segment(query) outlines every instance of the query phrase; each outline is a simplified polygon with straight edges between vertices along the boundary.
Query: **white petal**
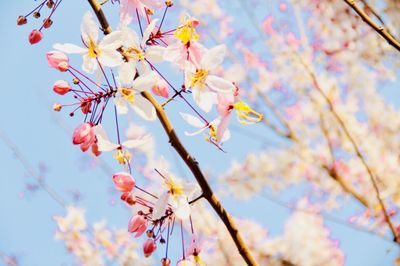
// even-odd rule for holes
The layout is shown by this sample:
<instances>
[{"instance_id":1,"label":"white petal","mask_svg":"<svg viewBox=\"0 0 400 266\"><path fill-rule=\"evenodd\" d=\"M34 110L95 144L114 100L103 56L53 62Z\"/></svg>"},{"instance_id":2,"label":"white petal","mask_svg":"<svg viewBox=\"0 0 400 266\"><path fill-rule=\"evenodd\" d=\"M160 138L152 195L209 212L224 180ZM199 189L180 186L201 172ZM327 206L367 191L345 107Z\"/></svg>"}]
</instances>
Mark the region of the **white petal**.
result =
<instances>
[{"instance_id":1,"label":"white petal","mask_svg":"<svg viewBox=\"0 0 400 266\"><path fill-rule=\"evenodd\" d=\"M141 43L141 47L144 48L146 44L146 41L150 38L150 34L152 33L156 26L156 24L158 20L159 19L155 19L153 20L152 20L150 24L147 27L144 33L143 34L143 38Z\"/></svg>"},{"instance_id":2,"label":"white petal","mask_svg":"<svg viewBox=\"0 0 400 266\"><path fill-rule=\"evenodd\" d=\"M117 109L117 113L120 114L126 114L128 111L127 103L125 99L122 97L118 97L114 99L114 103Z\"/></svg>"},{"instance_id":3,"label":"white petal","mask_svg":"<svg viewBox=\"0 0 400 266\"><path fill-rule=\"evenodd\" d=\"M92 74L97 68L97 62L95 58L92 58L87 55L89 54L85 54L83 57L83 61L82 68L85 72Z\"/></svg>"},{"instance_id":4,"label":"white petal","mask_svg":"<svg viewBox=\"0 0 400 266\"><path fill-rule=\"evenodd\" d=\"M226 129L220 141L220 142L224 142L230 139L231 135L230 130L228 129Z\"/></svg>"},{"instance_id":5,"label":"white petal","mask_svg":"<svg viewBox=\"0 0 400 266\"><path fill-rule=\"evenodd\" d=\"M208 128L206 127L204 127L196 131L192 132L188 132L186 131L184 132L186 136L193 136L197 135L201 133L206 129Z\"/></svg>"},{"instance_id":6,"label":"white petal","mask_svg":"<svg viewBox=\"0 0 400 266\"><path fill-rule=\"evenodd\" d=\"M205 82L211 90L216 91L214 92L229 93L233 93L235 89L235 87L232 82L226 80L222 78L212 75L208 75Z\"/></svg>"},{"instance_id":7,"label":"white petal","mask_svg":"<svg viewBox=\"0 0 400 266\"><path fill-rule=\"evenodd\" d=\"M96 23L94 22L92 14L90 12L86 12L84 15L83 20L81 26L81 32L82 38L87 45L91 40L95 43L97 43L99 35L99 29Z\"/></svg>"},{"instance_id":8,"label":"white petal","mask_svg":"<svg viewBox=\"0 0 400 266\"><path fill-rule=\"evenodd\" d=\"M140 49L139 38L136 32L133 30L127 27L126 27L121 30L123 34L123 45L127 47L131 47L133 48Z\"/></svg>"},{"instance_id":9,"label":"white petal","mask_svg":"<svg viewBox=\"0 0 400 266\"><path fill-rule=\"evenodd\" d=\"M153 220L157 220L164 216L165 214L165 212L168 206L168 203L170 195L167 191L160 196L155 205L153 210L152 217Z\"/></svg>"},{"instance_id":10,"label":"white petal","mask_svg":"<svg viewBox=\"0 0 400 266\"><path fill-rule=\"evenodd\" d=\"M138 94L135 100L134 104L131 105L132 109L145 120L153 121L157 118L156 113L156 111L154 107L149 101L139 94Z\"/></svg>"},{"instance_id":11,"label":"white petal","mask_svg":"<svg viewBox=\"0 0 400 266\"><path fill-rule=\"evenodd\" d=\"M115 31L105 36L99 44L100 49L113 49L115 50L122 46L123 35L122 31Z\"/></svg>"},{"instance_id":12,"label":"white petal","mask_svg":"<svg viewBox=\"0 0 400 266\"><path fill-rule=\"evenodd\" d=\"M152 86L153 86L158 82L160 78L158 74L154 71L152 71L144 75L142 75L135 79L132 84L132 88L136 90L137 91L141 91L150 90Z\"/></svg>"},{"instance_id":13,"label":"white petal","mask_svg":"<svg viewBox=\"0 0 400 266\"><path fill-rule=\"evenodd\" d=\"M118 52L116 50L110 49L103 49L98 57L99 62L104 66L111 67L115 67L121 65L123 62L122 55Z\"/></svg>"},{"instance_id":14,"label":"white petal","mask_svg":"<svg viewBox=\"0 0 400 266\"><path fill-rule=\"evenodd\" d=\"M87 48L83 48L76 45L67 43L65 44L64 44L57 43L53 45L53 48L62 52L72 54L83 54L87 52L88 50Z\"/></svg>"},{"instance_id":15,"label":"white petal","mask_svg":"<svg viewBox=\"0 0 400 266\"><path fill-rule=\"evenodd\" d=\"M198 118L192 115L185 113L181 113L180 111L180 114L185 121L186 122L190 125L195 127L198 128L204 128L206 125Z\"/></svg>"},{"instance_id":16,"label":"white petal","mask_svg":"<svg viewBox=\"0 0 400 266\"><path fill-rule=\"evenodd\" d=\"M120 83L124 86L129 87L131 87L134 78L136 74L136 61L130 61L126 63L123 63L119 66L117 80Z\"/></svg>"},{"instance_id":17,"label":"white petal","mask_svg":"<svg viewBox=\"0 0 400 266\"><path fill-rule=\"evenodd\" d=\"M164 47L157 45L155 46L151 46L146 49L145 58L153 64L156 63L162 62L165 49Z\"/></svg>"},{"instance_id":18,"label":"white petal","mask_svg":"<svg viewBox=\"0 0 400 266\"><path fill-rule=\"evenodd\" d=\"M212 106L216 103L217 99L217 94L213 92L205 90L205 89L198 88L194 88L192 92L194 101L197 103L197 104L203 111L208 112L212 109Z\"/></svg>"},{"instance_id":19,"label":"white petal","mask_svg":"<svg viewBox=\"0 0 400 266\"><path fill-rule=\"evenodd\" d=\"M111 142L108 137L105 131L102 127L103 126L100 125L93 127L93 130L96 135L97 141L97 143L99 151L111 151L116 149L120 146L119 145Z\"/></svg>"},{"instance_id":20,"label":"white petal","mask_svg":"<svg viewBox=\"0 0 400 266\"><path fill-rule=\"evenodd\" d=\"M148 143L151 139L151 135L147 134L149 135L142 136L144 137L138 139L134 139L128 140L122 143L122 147L123 146L127 148L136 148L143 145Z\"/></svg>"},{"instance_id":21,"label":"white petal","mask_svg":"<svg viewBox=\"0 0 400 266\"><path fill-rule=\"evenodd\" d=\"M152 71L149 65L146 61L142 60L137 62L137 70L140 75L144 75Z\"/></svg>"},{"instance_id":22,"label":"white petal","mask_svg":"<svg viewBox=\"0 0 400 266\"><path fill-rule=\"evenodd\" d=\"M188 219L190 214L190 206L187 200L186 196L181 196L171 202L172 210L173 210L176 217L183 220Z\"/></svg>"},{"instance_id":23,"label":"white petal","mask_svg":"<svg viewBox=\"0 0 400 266\"><path fill-rule=\"evenodd\" d=\"M212 70L219 66L222 63L226 53L226 46L224 45L219 45L212 48L205 53L201 61L201 67L204 69L208 70Z\"/></svg>"}]
</instances>

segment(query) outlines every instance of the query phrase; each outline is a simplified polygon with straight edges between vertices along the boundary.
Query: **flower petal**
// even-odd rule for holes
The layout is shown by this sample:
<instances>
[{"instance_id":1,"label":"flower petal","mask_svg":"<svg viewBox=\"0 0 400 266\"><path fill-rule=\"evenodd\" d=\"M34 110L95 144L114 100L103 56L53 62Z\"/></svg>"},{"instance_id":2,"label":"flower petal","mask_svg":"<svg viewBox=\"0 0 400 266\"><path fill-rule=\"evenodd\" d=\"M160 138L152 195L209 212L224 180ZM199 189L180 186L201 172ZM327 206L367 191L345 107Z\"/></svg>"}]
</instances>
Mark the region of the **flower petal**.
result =
<instances>
[{"instance_id":1,"label":"flower petal","mask_svg":"<svg viewBox=\"0 0 400 266\"><path fill-rule=\"evenodd\" d=\"M82 38L87 45L88 45L91 40L95 43L97 43L99 35L99 29L96 23L94 22L92 14L90 12L86 12L84 15L83 20L81 26L81 32Z\"/></svg>"},{"instance_id":2,"label":"flower petal","mask_svg":"<svg viewBox=\"0 0 400 266\"><path fill-rule=\"evenodd\" d=\"M150 38L150 34L152 33L156 26L158 19L153 19L147 27L143 34L142 42L141 43L141 47L144 48L148 39Z\"/></svg>"},{"instance_id":3,"label":"flower petal","mask_svg":"<svg viewBox=\"0 0 400 266\"><path fill-rule=\"evenodd\" d=\"M97 62L95 58L90 58L88 54L86 54L83 56L83 60L82 69L86 72L92 74L97 68Z\"/></svg>"},{"instance_id":4,"label":"flower petal","mask_svg":"<svg viewBox=\"0 0 400 266\"><path fill-rule=\"evenodd\" d=\"M198 118L192 115L186 113L182 113L180 112L181 117L190 125L197 128L204 128L206 126L204 122L203 122Z\"/></svg>"},{"instance_id":5,"label":"flower petal","mask_svg":"<svg viewBox=\"0 0 400 266\"><path fill-rule=\"evenodd\" d=\"M194 88L192 92L194 101L197 103L197 104L203 111L208 112L212 109L212 106L216 103L217 99L217 94L213 92L209 91L199 88Z\"/></svg>"},{"instance_id":6,"label":"flower petal","mask_svg":"<svg viewBox=\"0 0 400 266\"><path fill-rule=\"evenodd\" d=\"M146 135L141 138L128 140L122 143L122 147L123 146L127 148L134 148L147 144L151 139L151 135L149 134L147 135Z\"/></svg>"},{"instance_id":7,"label":"flower petal","mask_svg":"<svg viewBox=\"0 0 400 266\"><path fill-rule=\"evenodd\" d=\"M219 45L212 48L205 53L201 61L201 68L208 70L212 70L219 66L223 62L226 52L226 46L224 45Z\"/></svg>"},{"instance_id":8,"label":"flower petal","mask_svg":"<svg viewBox=\"0 0 400 266\"><path fill-rule=\"evenodd\" d=\"M167 191L160 196L155 205L153 210L152 217L153 220L157 220L161 218L161 217L165 215L165 212L167 209L170 196L170 195Z\"/></svg>"},{"instance_id":9,"label":"flower petal","mask_svg":"<svg viewBox=\"0 0 400 266\"><path fill-rule=\"evenodd\" d=\"M164 47L157 45L155 46L151 46L146 49L145 58L151 62L152 63L158 63L163 61L163 57L165 49Z\"/></svg>"},{"instance_id":10,"label":"flower petal","mask_svg":"<svg viewBox=\"0 0 400 266\"><path fill-rule=\"evenodd\" d=\"M111 151L116 149L121 145L113 143L109 140L109 139L105 131L101 125L99 125L92 128L95 134L96 134L98 149L100 151Z\"/></svg>"},{"instance_id":11,"label":"flower petal","mask_svg":"<svg viewBox=\"0 0 400 266\"><path fill-rule=\"evenodd\" d=\"M205 82L207 82L206 83L210 89L216 92L227 93L233 93L235 89L235 87L232 82L226 80L222 78L212 75L208 75Z\"/></svg>"},{"instance_id":12,"label":"flower petal","mask_svg":"<svg viewBox=\"0 0 400 266\"><path fill-rule=\"evenodd\" d=\"M149 90L157 83L160 78L158 74L154 71L147 72L149 73L140 76L134 80L131 87L137 91L142 91Z\"/></svg>"},{"instance_id":13,"label":"flower petal","mask_svg":"<svg viewBox=\"0 0 400 266\"><path fill-rule=\"evenodd\" d=\"M138 95L136 96L134 104L131 104L132 109L145 120L153 121L157 118L156 113L156 111L153 105L146 99L143 96L139 95Z\"/></svg>"}]
</instances>

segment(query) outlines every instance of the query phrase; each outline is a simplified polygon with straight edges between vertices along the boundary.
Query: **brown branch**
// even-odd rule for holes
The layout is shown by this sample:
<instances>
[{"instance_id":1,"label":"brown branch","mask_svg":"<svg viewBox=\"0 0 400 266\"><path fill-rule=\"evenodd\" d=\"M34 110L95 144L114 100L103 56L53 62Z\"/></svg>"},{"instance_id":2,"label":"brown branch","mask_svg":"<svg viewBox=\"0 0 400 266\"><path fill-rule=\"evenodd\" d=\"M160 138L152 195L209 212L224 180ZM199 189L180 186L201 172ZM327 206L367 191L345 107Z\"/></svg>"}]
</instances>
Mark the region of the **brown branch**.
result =
<instances>
[{"instance_id":1,"label":"brown branch","mask_svg":"<svg viewBox=\"0 0 400 266\"><path fill-rule=\"evenodd\" d=\"M209 202L226 227L234 242L240 254L248 265L254 266L258 265L252 256L243 239L232 217L224 208L212 190L201 170L199 167L198 163L187 151L180 141L162 106L159 104L149 92L144 91L140 94L145 98L153 105L156 110L158 118L169 138L169 141L174 148L178 153L189 168L193 174L202 190L203 197ZM97 0L88 0L94 11L102 27L104 34L109 34L112 30Z\"/></svg>"},{"instance_id":2,"label":"brown branch","mask_svg":"<svg viewBox=\"0 0 400 266\"><path fill-rule=\"evenodd\" d=\"M394 227L386 208L383 200L381 196L380 191L376 179L379 179L374 174L368 164L357 143L351 134L346 125L344 121L338 113L335 108L333 104L329 98L325 93L320 86L316 76L300 55L296 53L297 57L309 75L316 90L319 92L326 102L328 106L330 111L333 115L337 121L347 138L350 142L357 156L360 160L366 170L374 189L376 196L378 202L381 208L386 222L393 236L393 240L397 243L397 235Z\"/></svg>"},{"instance_id":3,"label":"brown branch","mask_svg":"<svg viewBox=\"0 0 400 266\"><path fill-rule=\"evenodd\" d=\"M367 15L355 2L355 0L342 0L351 7L362 19L365 22L374 30L380 35L391 45L400 52L400 44L389 32L385 27L381 26L374 22L372 18Z\"/></svg>"},{"instance_id":4,"label":"brown branch","mask_svg":"<svg viewBox=\"0 0 400 266\"><path fill-rule=\"evenodd\" d=\"M198 163L187 151L180 141L174 130L174 129L161 105L159 104L149 92L144 91L142 94L155 108L157 113L158 118L169 138L169 141L174 148L178 153L192 172L203 192L203 196L213 208L222 221L224 223L237 247L239 252L248 265L257 265L256 261L253 258L232 218L228 212L224 208L214 193L211 188L199 167Z\"/></svg>"}]
</instances>

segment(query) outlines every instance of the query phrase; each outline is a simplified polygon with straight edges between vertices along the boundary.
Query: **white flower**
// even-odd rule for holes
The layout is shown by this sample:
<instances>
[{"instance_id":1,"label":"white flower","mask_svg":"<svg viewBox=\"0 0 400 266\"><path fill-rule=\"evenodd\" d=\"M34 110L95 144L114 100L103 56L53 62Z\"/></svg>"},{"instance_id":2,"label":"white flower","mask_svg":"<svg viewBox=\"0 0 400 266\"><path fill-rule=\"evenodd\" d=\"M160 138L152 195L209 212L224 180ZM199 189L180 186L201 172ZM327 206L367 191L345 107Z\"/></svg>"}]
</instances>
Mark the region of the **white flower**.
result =
<instances>
[{"instance_id":1,"label":"white flower","mask_svg":"<svg viewBox=\"0 0 400 266\"><path fill-rule=\"evenodd\" d=\"M122 45L121 41L122 37L121 31L115 31L109 34L99 41L99 29L94 21L91 12L86 12L81 25L81 35L85 48L80 47L76 45L67 43L63 44L56 43L53 47L56 49L66 53L79 54L83 54L83 62L82 69L89 73L93 73L97 68L97 60L104 66L111 67L115 67L119 65L123 62L121 54L116 50Z\"/></svg>"},{"instance_id":2,"label":"white flower","mask_svg":"<svg viewBox=\"0 0 400 266\"><path fill-rule=\"evenodd\" d=\"M135 79L136 80L131 79L131 67L127 64L123 64L119 69L119 74L117 78L118 86L118 91L115 100L115 104L117 108L118 114L126 114L128 110L127 105L128 105L139 115L146 120L152 121L156 119L156 112L154 106L146 99L139 93L146 90L150 90L152 86L156 84L160 78L156 72L152 71L147 73Z\"/></svg>"},{"instance_id":3,"label":"white flower","mask_svg":"<svg viewBox=\"0 0 400 266\"><path fill-rule=\"evenodd\" d=\"M98 125L92 128L95 133L98 147L99 151L111 151L116 150L114 156L117 161L122 164L125 164L129 162L131 158L131 154L127 151L122 149L128 149L137 148L148 143L151 139L151 135L145 135L141 137L134 139L130 139L121 143L121 144L111 142L108 137L105 131L101 125Z\"/></svg>"},{"instance_id":4,"label":"white flower","mask_svg":"<svg viewBox=\"0 0 400 266\"><path fill-rule=\"evenodd\" d=\"M196 117L186 113L180 113L180 114L185 121L186 122L190 125L198 129L197 131L190 133L185 131L186 136L193 136L201 133L208 129L210 130L209 136L218 143L221 143L227 141L231 136L229 129L225 130L221 139L222 140L217 140L217 126L221 123L221 119L217 118L207 124L201 121Z\"/></svg>"},{"instance_id":5,"label":"white flower","mask_svg":"<svg viewBox=\"0 0 400 266\"><path fill-rule=\"evenodd\" d=\"M133 80L136 73L136 68L140 75L146 73L150 71L149 65L146 60L153 64L161 62L163 59L163 55L165 48L158 45L147 46L146 43L149 39L152 32L155 30L156 26L157 19L154 19L147 27L143 34L141 42L139 38L135 31L127 27L123 27L121 30L123 38L122 41L123 50L123 54L125 58L128 62L123 64L129 64L130 70L131 68L130 74Z\"/></svg>"},{"instance_id":6,"label":"white flower","mask_svg":"<svg viewBox=\"0 0 400 266\"><path fill-rule=\"evenodd\" d=\"M198 69L192 63L188 62L186 63L185 72L185 84L186 88L192 88L194 100L202 110L209 112L214 104L217 102L217 93L233 93L235 89L233 83L222 78L210 74L210 72L218 67L222 63L226 53L226 45L219 45L205 52L205 53L201 60Z\"/></svg>"},{"instance_id":7,"label":"white flower","mask_svg":"<svg viewBox=\"0 0 400 266\"><path fill-rule=\"evenodd\" d=\"M155 205L153 212L152 219L155 220L159 219L164 216L169 204L176 217L180 219L185 219L189 218L190 212L190 207L188 199L197 189L196 185L192 183L184 183L180 180L169 175L164 175L164 183L167 189L159 198Z\"/></svg>"}]
</instances>

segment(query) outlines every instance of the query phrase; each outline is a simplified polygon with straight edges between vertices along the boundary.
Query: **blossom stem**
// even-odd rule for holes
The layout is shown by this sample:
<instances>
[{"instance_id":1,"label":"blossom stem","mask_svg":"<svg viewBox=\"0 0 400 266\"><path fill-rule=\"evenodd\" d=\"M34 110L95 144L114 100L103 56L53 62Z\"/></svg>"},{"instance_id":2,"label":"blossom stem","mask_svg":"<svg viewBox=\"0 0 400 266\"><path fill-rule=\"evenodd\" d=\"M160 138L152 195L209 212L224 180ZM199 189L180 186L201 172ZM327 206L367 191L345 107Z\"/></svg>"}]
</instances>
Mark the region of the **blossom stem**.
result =
<instances>
[{"instance_id":1,"label":"blossom stem","mask_svg":"<svg viewBox=\"0 0 400 266\"><path fill-rule=\"evenodd\" d=\"M138 11L136 8L136 13L139 26L140 31L141 33L142 38L143 36L143 31L140 18L139 15Z\"/></svg>"}]
</instances>

